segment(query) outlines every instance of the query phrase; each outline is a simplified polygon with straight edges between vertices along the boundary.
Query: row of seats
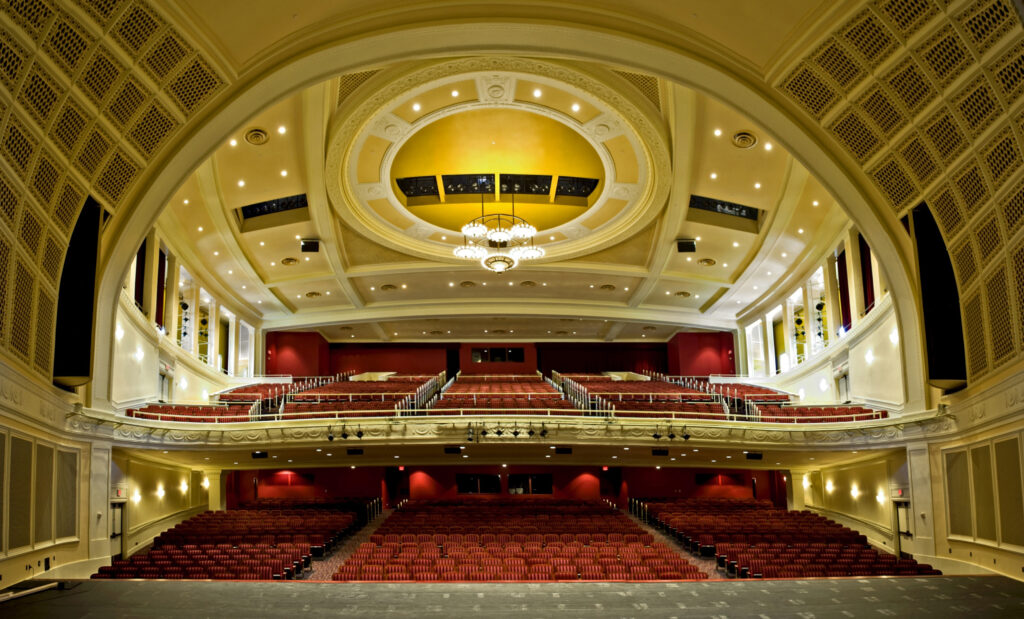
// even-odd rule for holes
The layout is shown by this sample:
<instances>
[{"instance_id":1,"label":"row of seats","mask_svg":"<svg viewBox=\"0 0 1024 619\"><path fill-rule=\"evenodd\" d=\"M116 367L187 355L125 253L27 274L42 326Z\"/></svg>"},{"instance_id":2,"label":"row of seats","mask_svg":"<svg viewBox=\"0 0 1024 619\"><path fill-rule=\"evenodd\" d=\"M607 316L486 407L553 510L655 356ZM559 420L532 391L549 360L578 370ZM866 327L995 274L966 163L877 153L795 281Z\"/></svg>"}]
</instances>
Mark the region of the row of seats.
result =
<instances>
[{"instance_id":1,"label":"row of seats","mask_svg":"<svg viewBox=\"0 0 1024 619\"><path fill-rule=\"evenodd\" d=\"M572 401L554 398L492 397L478 397L474 398L456 397L451 398L444 396L434 404L433 409L499 409L503 408L512 409L571 409L575 408Z\"/></svg>"},{"instance_id":2,"label":"row of seats","mask_svg":"<svg viewBox=\"0 0 1024 619\"><path fill-rule=\"evenodd\" d=\"M212 405L183 405L161 404L149 404L141 409L128 409L125 414L129 417L161 421L210 423L221 422L241 422L250 421L250 404Z\"/></svg>"},{"instance_id":3,"label":"row of seats","mask_svg":"<svg viewBox=\"0 0 1024 619\"><path fill-rule=\"evenodd\" d=\"M481 394L514 395L528 395L535 397L546 395L553 397L560 397L560 392L548 383L542 382L469 382L463 383L460 379L450 386L444 394L451 396L462 394L468 395Z\"/></svg>"},{"instance_id":4,"label":"row of seats","mask_svg":"<svg viewBox=\"0 0 1024 619\"><path fill-rule=\"evenodd\" d=\"M601 502L567 501L531 497L515 500L465 501L412 501L390 515L372 536L335 572L334 580L449 581L507 581L700 579L707 575L664 544L659 544L624 514Z\"/></svg>"},{"instance_id":5,"label":"row of seats","mask_svg":"<svg viewBox=\"0 0 1024 619\"><path fill-rule=\"evenodd\" d=\"M398 399L415 394L425 381L418 381L389 380L385 381L341 381L328 383L293 395L291 399L295 401L352 400L373 398Z\"/></svg>"},{"instance_id":6,"label":"row of seats","mask_svg":"<svg viewBox=\"0 0 1024 619\"><path fill-rule=\"evenodd\" d=\"M218 394L218 399L222 402L253 402L263 400L280 394L289 390L292 386L291 384L281 383L259 383L243 386Z\"/></svg>"},{"instance_id":7,"label":"row of seats","mask_svg":"<svg viewBox=\"0 0 1024 619\"><path fill-rule=\"evenodd\" d=\"M731 397L752 401L763 402L777 401L786 402L790 401L790 394L767 387L742 383L705 383L706 389L714 393L725 394Z\"/></svg>"},{"instance_id":8,"label":"row of seats","mask_svg":"<svg viewBox=\"0 0 1024 619\"><path fill-rule=\"evenodd\" d=\"M368 401L332 401L310 402L290 402L285 404L284 412L288 419L312 419L326 417L336 417L338 412L345 417L364 417L395 416L397 401L393 399L382 401L378 400Z\"/></svg>"},{"instance_id":9,"label":"row of seats","mask_svg":"<svg viewBox=\"0 0 1024 619\"><path fill-rule=\"evenodd\" d=\"M717 402L644 402L631 401L616 404L614 413L616 417L627 417L648 418L665 416L666 412L670 414L671 418L696 419L709 419L726 420L726 415L722 404Z\"/></svg>"},{"instance_id":10,"label":"row of seats","mask_svg":"<svg viewBox=\"0 0 1024 619\"><path fill-rule=\"evenodd\" d=\"M870 409L862 406L841 405L831 406L783 406L767 404L758 405L759 421L778 423L838 422L849 422L884 419L888 417L888 412Z\"/></svg>"},{"instance_id":11,"label":"row of seats","mask_svg":"<svg viewBox=\"0 0 1024 619\"><path fill-rule=\"evenodd\" d=\"M298 578L311 567L311 553L309 544L283 543L277 545L243 544L236 546L225 542L221 544L185 545L180 547L169 545L154 549L145 554L134 555L128 560L115 561L109 566L102 566L92 579L128 579L132 578L155 579L275 580Z\"/></svg>"},{"instance_id":12,"label":"row of seats","mask_svg":"<svg viewBox=\"0 0 1024 619\"><path fill-rule=\"evenodd\" d=\"M645 501L647 512L654 522L692 552L717 559L719 567L728 574L740 577L789 577L936 574L931 566L897 558L870 548L865 536L811 511L791 511L776 509L769 502L746 499L693 498Z\"/></svg>"},{"instance_id":13,"label":"row of seats","mask_svg":"<svg viewBox=\"0 0 1024 619\"><path fill-rule=\"evenodd\" d=\"M681 397L692 399L707 399L709 395L693 389L662 381L595 381L588 381L584 386L585 390L591 395L599 395L610 399L619 395L632 394L641 394L645 400L650 397L669 396L679 399Z\"/></svg>"},{"instance_id":14,"label":"row of seats","mask_svg":"<svg viewBox=\"0 0 1024 619\"><path fill-rule=\"evenodd\" d=\"M545 383L543 376L537 374L517 375L513 374L493 375L483 375L461 374L457 378L457 382L466 383L483 383L488 382L511 383Z\"/></svg>"}]
</instances>

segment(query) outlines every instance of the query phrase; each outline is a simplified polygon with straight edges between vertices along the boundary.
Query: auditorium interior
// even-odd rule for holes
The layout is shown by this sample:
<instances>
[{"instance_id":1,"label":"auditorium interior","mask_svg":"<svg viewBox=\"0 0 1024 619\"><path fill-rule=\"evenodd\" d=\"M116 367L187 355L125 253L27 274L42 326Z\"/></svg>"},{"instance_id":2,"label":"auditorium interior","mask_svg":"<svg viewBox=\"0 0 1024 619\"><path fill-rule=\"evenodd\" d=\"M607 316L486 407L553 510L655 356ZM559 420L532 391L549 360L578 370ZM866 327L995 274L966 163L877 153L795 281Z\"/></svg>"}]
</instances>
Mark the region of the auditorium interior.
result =
<instances>
[{"instance_id":1,"label":"auditorium interior","mask_svg":"<svg viewBox=\"0 0 1024 619\"><path fill-rule=\"evenodd\" d=\"M725 613L744 614L923 612L1019 616L1024 608L1024 7L1017 0L402 1L1 0L0 35L0 612L8 616L121 614L177 600L182 614L283 614L302 595L364 611L475 613L486 594L496 615Z\"/></svg>"}]
</instances>

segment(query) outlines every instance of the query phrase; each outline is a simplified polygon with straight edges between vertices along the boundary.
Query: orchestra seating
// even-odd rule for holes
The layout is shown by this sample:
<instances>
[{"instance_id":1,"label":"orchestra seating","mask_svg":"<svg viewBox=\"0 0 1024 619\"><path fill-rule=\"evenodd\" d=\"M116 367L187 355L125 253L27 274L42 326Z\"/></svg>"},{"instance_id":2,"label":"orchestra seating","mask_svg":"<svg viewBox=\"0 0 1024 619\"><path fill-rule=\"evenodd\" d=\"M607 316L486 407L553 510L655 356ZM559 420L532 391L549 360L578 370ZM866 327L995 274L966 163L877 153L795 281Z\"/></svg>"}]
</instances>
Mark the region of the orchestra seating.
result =
<instances>
[{"instance_id":1,"label":"orchestra seating","mask_svg":"<svg viewBox=\"0 0 1024 619\"><path fill-rule=\"evenodd\" d=\"M413 501L391 514L381 527L340 566L332 579L339 581L622 581L704 579L706 574L664 544L658 543L624 514L600 502L528 498L519 500Z\"/></svg>"},{"instance_id":2,"label":"orchestra seating","mask_svg":"<svg viewBox=\"0 0 1024 619\"><path fill-rule=\"evenodd\" d=\"M251 421L250 414L251 403L244 404L216 405L185 405L163 404L150 404L140 409L128 409L125 414L129 417L160 421L207 423L242 422Z\"/></svg>"},{"instance_id":3,"label":"orchestra seating","mask_svg":"<svg viewBox=\"0 0 1024 619\"><path fill-rule=\"evenodd\" d=\"M770 502L747 499L713 498L644 500L649 518L691 551L702 556L716 557L719 569L737 577L786 578L897 575L928 575L941 573L926 564L919 564L912 559L901 559L871 547L864 536L822 516L809 511L788 511L774 508Z\"/></svg>"},{"instance_id":4,"label":"orchestra seating","mask_svg":"<svg viewBox=\"0 0 1024 619\"><path fill-rule=\"evenodd\" d=\"M201 513L160 534L149 552L113 562L112 566L102 566L92 579L119 579L132 578L264 580L299 578L311 565L311 558L331 550L340 539L358 527L363 521L356 513L339 511L333 507L291 505L286 501L274 509L244 509Z\"/></svg>"},{"instance_id":5,"label":"orchestra seating","mask_svg":"<svg viewBox=\"0 0 1024 619\"><path fill-rule=\"evenodd\" d=\"M881 411L855 405L815 406L783 406L762 404L757 407L760 421L780 423L837 422L847 422L884 419L888 417L887 411Z\"/></svg>"}]
</instances>

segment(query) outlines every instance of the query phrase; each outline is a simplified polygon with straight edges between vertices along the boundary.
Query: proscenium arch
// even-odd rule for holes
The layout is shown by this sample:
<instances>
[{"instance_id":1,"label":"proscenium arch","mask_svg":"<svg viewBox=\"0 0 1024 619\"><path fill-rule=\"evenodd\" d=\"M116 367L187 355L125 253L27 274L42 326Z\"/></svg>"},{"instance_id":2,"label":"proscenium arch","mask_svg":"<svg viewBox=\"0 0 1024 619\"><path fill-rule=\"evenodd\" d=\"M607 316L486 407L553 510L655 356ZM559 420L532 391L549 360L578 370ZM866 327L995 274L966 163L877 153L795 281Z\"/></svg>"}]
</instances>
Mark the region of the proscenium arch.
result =
<instances>
[{"instance_id":1,"label":"proscenium arch","mask_svg":"<svg viewBox=\"0 0 1024 619\"><path fill-rule=\"evenodd\" d=\"M581 26L580 20L606 21L607 14L574 14L574 21L536 21L541 14L557 10L532 6L533 18L498 19L496 9L485 19L471 12L472 28L453 19L442 22L400 22L414 15L402 14L375 29L324 43L324 39L349 24L325 24L316 32L304 31L279 47L256 66L250 67L178 142L167 147L165 159L146 170L141 189L132 203L123 205L108 234L119 243L108 243L101 260L90 406L109 409L113 325L115 321L118 291L134 252L174 192L200 162L206 159L240 124L272 103L300 90L336 76L406 59L501 54L559 58L616 65L655 75L705 93L737 109L764 128L821 182L843 207L870 244L885 272L900 324L907 411L928 408L922 324L909 239L898 236L898 225L889 209L870 200L867 179L856 167L847 168L827 147L828 139L820 129L801 121L765 82L750 78L749 68L729 59L707 60L707 42L676 32L671 44L642 35ZM646 32L670 37L655 23ZM636 28L635 16L622 16L622 23Z\"/></svg>"}]
</instances>

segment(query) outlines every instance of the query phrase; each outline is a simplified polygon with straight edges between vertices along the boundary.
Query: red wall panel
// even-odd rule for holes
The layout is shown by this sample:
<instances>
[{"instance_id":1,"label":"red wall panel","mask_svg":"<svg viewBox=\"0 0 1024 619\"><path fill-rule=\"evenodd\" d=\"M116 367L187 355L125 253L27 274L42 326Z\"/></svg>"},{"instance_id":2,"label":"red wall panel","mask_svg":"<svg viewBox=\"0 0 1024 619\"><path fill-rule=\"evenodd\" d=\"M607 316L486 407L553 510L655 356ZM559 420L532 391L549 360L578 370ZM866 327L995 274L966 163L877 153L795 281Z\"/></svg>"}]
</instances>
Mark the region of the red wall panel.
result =
<instances>
[{"instance_id":1,"label":"red wall panel","mask_svg":"<svg viewBox=\"0 0 1024 619\"><path fill-rule=\"evenodd\" d=\"M460 368L463 374L534 374L537 370L537 352L536 345L531 343L516 343L512 344L496 343L463 343L460 347ZM503 347L510 348L524 348L524 362L492 362L472 363L472 348L501 348Z\"/></svg>"},{"instance_id":2,"label":"red wall panel","mask_svg":"<svg viewBox=\"0 0 1024 619\"><path fill-rule=\"evenodd\" d=\"M236 471L229 472L226 487L226 505L229 510L254 499L258 491L259 498L325 498L374 497L381 496L385 467L358 467L354 469L346 467L304 469L275 469ZM254 486L253 480L259 484Z\"/></svg>"},{"instance_id":3,"label":"red wall panel","mask_svg":"<svg viewBox=\"0 0 1024 619\"><path fill-rule=\"evenodd\" d=\"M668 373L672 375L693 376L707 376L713 374L735 374L734 343L732 332L713 332L711 333L678 333L668 343Z\"/></svg>"},{"instance_id":4,"label":"red wall panel","mask_svg":"<svg viewBox=\"0 0 1024 619\"><path fill-rule=\"evenodd\" d=\"M363 372L390 371L406 374L436 374L446 369L446 345L422 344L382 344L378 345L368 344L331 344L330 349L330 372L335 373L347 371Z\"/></svg>"},{"instance_id":5,"label":"red wall panel","mask_svg":"<svg viewBox=\"0 0 1024 619\"><path fill-rule=\"evenodd\" d=\"M266 335L266 355L265 374L282 374L296 376L324 376L330 373L329 347L327 341L317 332L271 331Z\"/></svg>"},{"instance_id":6,"label":"red wall panel","mask_svg":"<svg viewBox=\"0 0 1024 619\"><path fill-rule=\"evenodd\" d=\"M668 370L666 345L662 343L587 343L573 344L551 343L538 343L537 347L538 367L545 375L550 375L551 371L595 373L607 371L626 371L641 372L645 370L664 373Z\"/></svg>"},{"instance_id":7,"label":"red wall panel","mask_svg":"<svg viewBox=\"0 0 1024 619\"><path fill-rule=\"evenodd\" d=\"M507 493L509 474L525 474L548 473L552 474L553 488L552 498L587 500L596 500L601 498L600 477L602 473L601 467L513 466L506 468L492 465L484 466L407 466L409 499L443 499L484 497L501 495L458 495L455 474L500 474L502 493Z\"/></svg>"}]
</instances>

